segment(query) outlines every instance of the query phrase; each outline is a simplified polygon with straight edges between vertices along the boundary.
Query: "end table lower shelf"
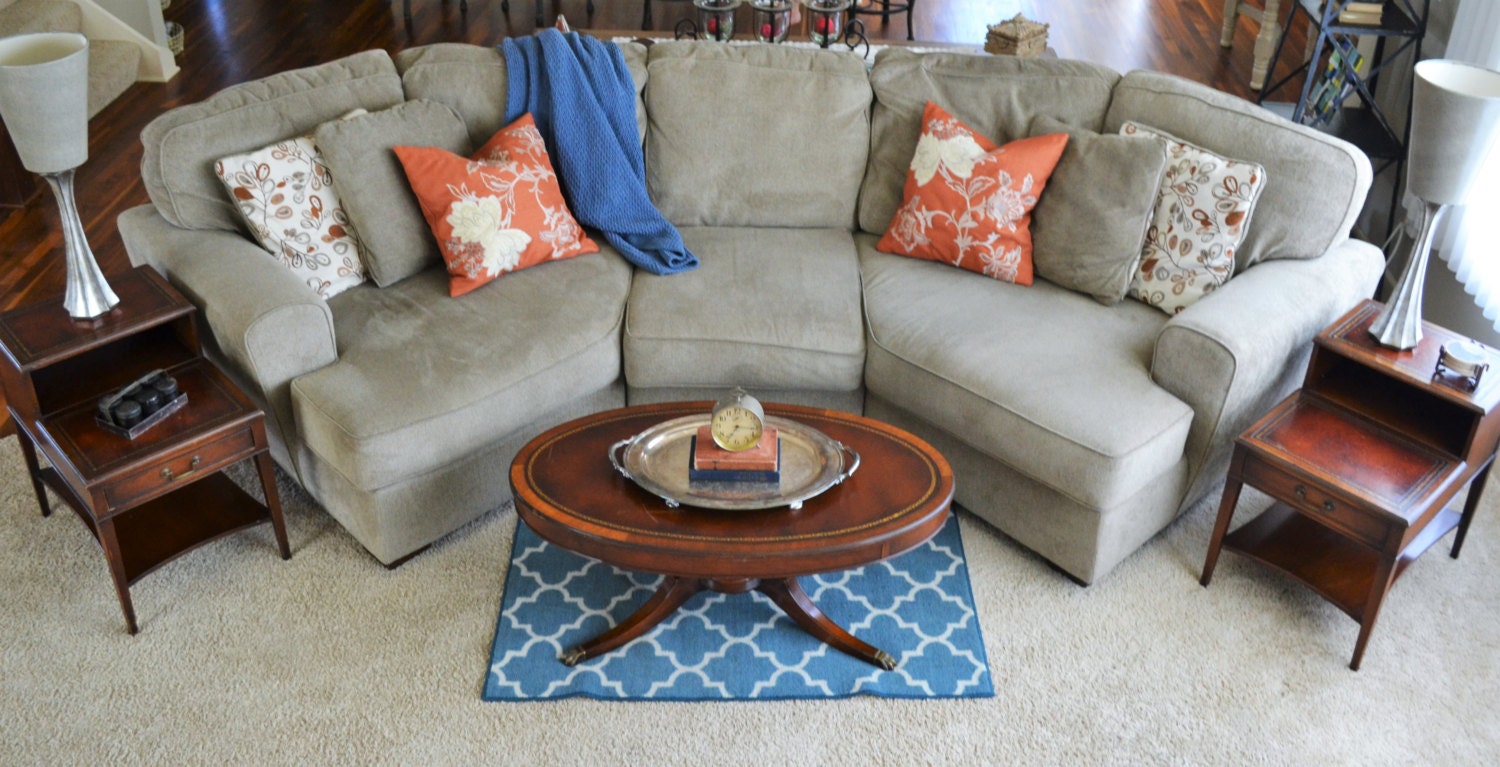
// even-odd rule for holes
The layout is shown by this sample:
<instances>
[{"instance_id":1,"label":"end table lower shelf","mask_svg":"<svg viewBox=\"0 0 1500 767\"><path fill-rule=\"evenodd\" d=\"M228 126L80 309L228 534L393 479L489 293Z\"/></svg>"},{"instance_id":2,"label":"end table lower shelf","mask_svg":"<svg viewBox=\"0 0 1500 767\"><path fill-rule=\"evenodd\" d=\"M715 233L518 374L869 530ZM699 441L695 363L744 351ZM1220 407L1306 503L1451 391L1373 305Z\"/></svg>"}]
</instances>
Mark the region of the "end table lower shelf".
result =
<instances>
[{"instance_id":1,"label":"end table lower shelf","mask_svg":"<svg viewBox=\"0 0 1500 767\"><path fill-rule=\"evenodd\" d=\"M1276 503L1262 514L1225 536L1223 546L1282 572L1318 593L1356 621L1363 622L1367 608L1367 602L1381 558L1379 552L1306 517L1285 503ZM1392 581L1429 548L1459 524L1461 514L1445 508L1396 558Z\"/></svg>"},{"instance_id":2,"label":"end table lower shelf","mask_svg":"<svg viewBox=\"0 0 1500 767\"><path fill-rule=\"evenodd\" d=\"M269 510L223 474L214 474L172 493L149 501L114 519L114 532L118 542L126 584L132 585L157 568L197 548L232 534L273 521ZM51 467L41 469L41 479L50 489L62 496L98 540L100 530L91 516L78 510L80 502ZM285 551L282 558L289 558L290 552Z\"/></svg>"}]
</instances>

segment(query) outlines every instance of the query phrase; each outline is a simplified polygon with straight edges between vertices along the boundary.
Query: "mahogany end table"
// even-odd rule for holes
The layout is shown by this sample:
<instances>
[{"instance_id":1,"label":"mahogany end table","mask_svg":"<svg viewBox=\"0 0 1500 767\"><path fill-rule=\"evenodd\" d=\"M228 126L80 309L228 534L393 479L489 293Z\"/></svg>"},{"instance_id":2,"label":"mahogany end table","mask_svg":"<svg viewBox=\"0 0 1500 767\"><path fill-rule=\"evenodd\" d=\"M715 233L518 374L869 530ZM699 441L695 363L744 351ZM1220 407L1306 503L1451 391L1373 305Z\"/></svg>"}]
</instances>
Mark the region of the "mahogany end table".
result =
<instances>
[{"instance_id":1,"label":"mahogany end table","mask_svg":"<svg viewBox=\"0 0 1500 767\"><path fill-rule=\"evenodd\" d=\"M800 509L714 510L672 506L613 470L608 451L616 443L675 417L709 413L712 402L693 402L631 407L597 413L555 427L525 445L511 464L511 477L519 519L551 543L622 568L666 576L655 594L636 612L605 633L564 652L560 660L570 666L615 649L648 632L703 589L733 594L757 590L769 596L799 627L833 647L889 671L897 665L894 657L851 635L818 609L797 581L800 576L851 569L895 557L933 538L946 522L954 490L953 474L945 459L927 443L896 427L842 412L767 403L765 412L806 424L860 453L862 469L846 480L803 502Z\"/></svg>"},{"instance_id":2,"label":"mahogany end table","mask_svg":"<svg viewBox=\"0 0 1500 767\"><path fill-rule=\"evenodd\" d=\"M1361 624L1350 668L1358 670L1385 595L1407 567L1448 532L1457 529L1450 556L1457 558L1485 485L1500 435L1500 353L1486 347L1490 369L1471 390L1467 379L1435 371L1441 345L1466 338L1426 322L1422 339L1415 349L1400 351L1379 346L1368 331L1382 304L1367 300L1317 337L1303 386L1238 437L1200 581L1208 587L1222 547L1238 552L1304 583ZM1279 502L1233 532L1228 532L1241 487L1248 482ZM1464 486L1471 486L1461 513L1445 507Z\"/></svg>"},{"instance_id":3,"label":"mahogany end table","mask_svg":"<svg viewBox=\"0 0 1500 767\"><path fill-rule=\"evenodd\" d=\"M32 304L0 315L0 377L42 516L51 515L46 492L49 487L77 514L102 546L130 634L139 631L129 587L160 566L204 544L243 529L271 522L282 560L291 556L269 452L263 413L200 352L194 307L149 266L110 277L121 303L95 320L79 321L69 317L59 301ZM94 421L98 398L158 368L170 374L188 396L187 404L133 440L106 430ZM219 472L247 458L255 461L265 498L263 505Z\"/></svg>"}]
</instances>

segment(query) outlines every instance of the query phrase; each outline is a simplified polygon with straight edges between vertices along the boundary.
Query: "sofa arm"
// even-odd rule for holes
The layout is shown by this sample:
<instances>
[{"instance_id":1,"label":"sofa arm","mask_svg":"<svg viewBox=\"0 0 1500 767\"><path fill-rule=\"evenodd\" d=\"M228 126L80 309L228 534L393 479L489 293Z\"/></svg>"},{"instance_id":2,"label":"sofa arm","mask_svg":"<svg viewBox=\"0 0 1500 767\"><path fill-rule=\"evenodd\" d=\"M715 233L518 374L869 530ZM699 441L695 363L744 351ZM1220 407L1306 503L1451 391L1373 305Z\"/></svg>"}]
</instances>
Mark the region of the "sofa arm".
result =
<instances>
[{"instance_id":1,"label":"sofa arm","mask_svg":"<svg viewBox=\"0 0 1500 767\"><path fill-rule=\"evenodd\" d=\"M1191 406L1195 416L1188 436L1189 488L1182 508L1192 504L1224 476L1235 437L1300 383L1316 335L1360 301L1372 295L1385 265L1381 251L1371 244L1351 239L1344 241L1319 258L1304 260L1285 259L1262 262L1237 275L1221 288L1172 318L1157 336L1152 363L1152 380Z\"/></svg>"},{"instance_id":2,"label":"sofa arm","mask_svg":"<svg viewBox=\"0 0 1500 767\"><path fill-rule=\"evenodd\" d=\"M326 303L257 245L238 233L215 230L187 230L171 225L150 205L126 210L118 217L118 227L132 264L154 266L200 310L212 340L231 368L232 377L249 386L269 407L272 427L288 447L296 443L289 386L292 380L337 360L333 319Z\"/></svg>"}]
</instances>

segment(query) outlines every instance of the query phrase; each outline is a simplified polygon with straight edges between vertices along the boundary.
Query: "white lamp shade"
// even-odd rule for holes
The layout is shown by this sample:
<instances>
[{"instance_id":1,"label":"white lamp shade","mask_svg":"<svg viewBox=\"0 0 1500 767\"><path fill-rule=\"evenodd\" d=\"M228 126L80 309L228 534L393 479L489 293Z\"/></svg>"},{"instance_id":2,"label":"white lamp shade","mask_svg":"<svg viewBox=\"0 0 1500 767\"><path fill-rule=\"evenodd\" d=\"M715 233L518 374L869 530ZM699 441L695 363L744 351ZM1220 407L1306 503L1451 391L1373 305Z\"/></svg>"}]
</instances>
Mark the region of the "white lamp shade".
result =
<instances>
[{"instance_id":1,"label":"white lamp shade","mask_svg":"<svg viewBox=\"0 0 1500 767\"><path fill-rule=\"evenodd\" d=\"M0 38L0 113L23 165L30 171L40 174L56 173L81 166L88 157L88 41L83 35L74 33L39 33Z\"/></svg>"},{"instance_id":2,"label":"white lamp shade","mask_svg":"<svg viewBox=\"0 0 1500 767\"><path fill-rule=\"evenodd\" d=\"M1442 204L1463 204L1489 150L1500 133L1500 72L1456 61L1438 59L1422 61L1415 65L1407 178L1408 191L1425 201Z\"/></svg>"}]
</instances>

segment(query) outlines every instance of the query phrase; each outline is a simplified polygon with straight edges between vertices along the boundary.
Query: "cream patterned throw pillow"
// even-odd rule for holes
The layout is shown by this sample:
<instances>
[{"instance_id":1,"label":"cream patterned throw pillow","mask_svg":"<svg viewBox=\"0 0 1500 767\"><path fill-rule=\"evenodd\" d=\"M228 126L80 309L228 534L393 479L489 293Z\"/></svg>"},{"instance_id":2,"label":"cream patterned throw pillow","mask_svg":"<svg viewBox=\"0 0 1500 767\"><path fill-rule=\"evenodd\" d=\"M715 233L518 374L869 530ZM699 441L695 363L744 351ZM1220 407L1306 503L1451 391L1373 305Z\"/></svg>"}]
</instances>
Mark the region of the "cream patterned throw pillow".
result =
<instances>
[{"instance_id":1,"label":"cream patterned throw pillow","mask_svg":"<svg viewBox=\"0 0 1500 767\"><path fill-rule=\"evenodd\" d=\"M1152 223L1149 228L1139 264L1128 294L1169 314L1178 313L1228 281L1233 274L1237 247L1243 241L1253 208L1265 184L1265 169L1257 164L1228 159L1160 131L1130 121L1121 126L1121 134L1153 137L1166 142L1168 161L1162 180Z\"/></svg>"},{"instance_id":2,"label":"cream patterned throw pillow","mask_svg":"<svg viewBox=\"0 0 1500 767\"><path fill-rule=\"evenodd\" d=\"M216 162L214 168L259 244L307 283L318 295L326 299L365 281L360 245L331 182L331 176L309 135L281 141L254 152L226 157Z\"/></svg>"}]
</instances>

